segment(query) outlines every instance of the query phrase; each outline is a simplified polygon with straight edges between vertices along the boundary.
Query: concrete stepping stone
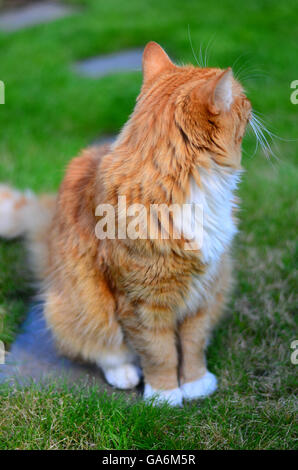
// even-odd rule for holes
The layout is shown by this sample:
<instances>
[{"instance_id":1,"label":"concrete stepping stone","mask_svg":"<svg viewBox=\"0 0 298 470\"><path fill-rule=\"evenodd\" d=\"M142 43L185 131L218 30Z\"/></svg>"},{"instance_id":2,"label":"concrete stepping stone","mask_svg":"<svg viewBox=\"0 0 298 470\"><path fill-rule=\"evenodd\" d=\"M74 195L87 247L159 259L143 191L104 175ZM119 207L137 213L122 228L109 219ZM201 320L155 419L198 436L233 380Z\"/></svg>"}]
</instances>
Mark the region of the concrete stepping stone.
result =
<instances>
[{"instance_id":1,"label":"concrete stepping stone","mask_svg":"<svg viewBox=\"0 0 298 470\"><path fill-rule=\"evenodd\" d=\"M0 30L7 32L17 31L17 30L47 22L75 13L75 9L68 6L52 2L45 1L6 11L0 14Z\"/></svg>"},{"instance_id":2,"label":"concrete stepping stone","mask_svg":"<svg viewBox=\"0 0 298 470\"><path fill-rule=\"evenodd\" d=\"M95 138L91 141L89 145L92 146L99 146L105 144L111 144L115 141L117 136L112 134L103 134L105 135L100 135L100 136Z\"/></svg>"},{"instance_id":3,"label":"concrete stepping stone","mask_svg":"<svg viewBox=\"0 0 298 470\"><path fill-rule=\"evenodd\" d=\"M136 71L141 70L142 58L143 51L140 49L133 49L115 53L93 57L79 62L74 65L74 67L77 73L83 76L96 78L101 77L110 73L122 71Z\"/></svg>"},{"instance_id":4,"label":"concrete stepping stone","mask_svg":"<svg viewBox=\"0 0 298 470\"><path fill-rule=\"evenodd\" d=\"M6 354L6 360L4 365L0 365L0 383L17 384L23 386L27 385L33 382L45 385L61 379L65 382L75 386L79 383L98 385L99 391L105 391L110 394L116 391L106 383L98 367L94 365L81 362L72 361L64 357L59 356L55 347L51 331L47 328L43 314L43 308L42 304L35 304L31 309L26 320L23 325L21 332L12 346L10 352ZM135 390L129 393L136 396L139 393Z\"/></svg>"}]
</instances>

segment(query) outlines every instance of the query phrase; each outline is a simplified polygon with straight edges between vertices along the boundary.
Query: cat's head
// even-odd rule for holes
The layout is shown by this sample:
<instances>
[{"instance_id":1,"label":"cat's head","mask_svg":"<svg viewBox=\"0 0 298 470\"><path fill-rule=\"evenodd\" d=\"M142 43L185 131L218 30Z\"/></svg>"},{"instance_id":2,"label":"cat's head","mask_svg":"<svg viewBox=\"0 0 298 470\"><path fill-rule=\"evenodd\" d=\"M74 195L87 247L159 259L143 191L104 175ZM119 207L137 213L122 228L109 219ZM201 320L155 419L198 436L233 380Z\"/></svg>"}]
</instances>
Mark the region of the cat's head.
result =
<instances>
[{"instance_id":1,"label":"cat's head","mask_svg":"<svg viewBox=\"0 0 298 470\"><path fill-rule=\"evenodd\" d=\"M145 48L143 56L143 84L137 107L147 118L146 126L152 125L161 136L168 135L170 140L178 130L181 135L181 145L185 145L191 151L207 155L218 164L236 168L240 166L241 154L241 142L251 115L251 105L245 94L241 85L233 76L231 68L223 70L218 68L203 68L191 66L178 66L173 63L163 49L156 42L150 42Z\"/></svg>"}]
</instances>

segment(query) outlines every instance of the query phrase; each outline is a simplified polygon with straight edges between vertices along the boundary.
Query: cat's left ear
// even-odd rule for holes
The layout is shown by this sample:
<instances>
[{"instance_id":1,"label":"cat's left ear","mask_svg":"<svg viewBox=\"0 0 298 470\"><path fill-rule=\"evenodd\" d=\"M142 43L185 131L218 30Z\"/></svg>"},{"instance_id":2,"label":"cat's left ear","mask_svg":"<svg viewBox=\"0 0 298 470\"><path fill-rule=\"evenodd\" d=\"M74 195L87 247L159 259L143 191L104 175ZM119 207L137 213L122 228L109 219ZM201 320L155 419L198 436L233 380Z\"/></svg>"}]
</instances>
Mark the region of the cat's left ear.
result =
<instances>
[{"instance_id":1,"label":"cat's left ear","mask_svg":"<svg viewBox=\"0 0 298 470\"><path fill-rule=\"evenodd\" d=\"M225 70L214 80L208 83L206 92L207 94L207 104L209 111L213 114L218 114L223 111L229 111L230 108L233 102L233 75L231 67Z\"/></svg>"},{"instance_id":2,"label":"cat's left ear","mask_svg":"<svg viewBox=\"0 0 298 470\"><path fill-rule=\"evenodd\" d=\"M155 42L152 41L147 44L144 50L143 55L142 65L143 73L143 79L144 83L152 79L165 71L169 71L175 68L175 66L161 46Z\"/></svg>"}]
</instances>

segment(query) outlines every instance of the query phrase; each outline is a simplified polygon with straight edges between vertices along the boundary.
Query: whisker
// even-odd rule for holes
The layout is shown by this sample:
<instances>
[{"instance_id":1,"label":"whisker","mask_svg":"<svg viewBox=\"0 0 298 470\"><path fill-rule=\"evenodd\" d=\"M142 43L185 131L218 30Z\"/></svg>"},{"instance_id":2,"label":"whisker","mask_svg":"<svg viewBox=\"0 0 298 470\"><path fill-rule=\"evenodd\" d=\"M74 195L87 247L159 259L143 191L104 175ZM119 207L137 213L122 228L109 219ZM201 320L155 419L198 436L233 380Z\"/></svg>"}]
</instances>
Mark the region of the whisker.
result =
<instances>
[{"instance_id":1,"label":"whisker","mask_svg":"<svg viewBox=\"0 0 298 470\"><path fill-rule=\"evenodd\" d=\"M239 81L243 80L246 76L253 75L257 75L262 76L267 78L268 76L269 75L262 70L262 69L251 66L238 72L237 78Z\"/></svg>"},{"instance_id":2,"label":"whisker","mask_svg":"<svg viewBox=\"0 0 298 470\"><path fill-rule=\"evenodd\" d=\"M190 27L188 23L188 35L190 44L194 58L198 66L201 67L201 66L196 55L194 50L192 41L190 31Z\"/></svg>"},{"instance_id":3,"label":"whisker","mask_svg":"<svg viewBox=\"0 0 298 470\"><path fill-rule=\"evenodd\" d=\"M240 82L244 82L251 79L262 78L266 78L266 75L265 75L261 73L253 73L240 77L242 78L238 78L238 79Z\"/></svg>"},{"instance_id":4,"label":"whisker","mask_svg":"<svg viewBox=\"0 0 298 470\"><path fill-rule=\"evenodd\" d=\"M254 122L254 130L260 144L265 154L266 158L270 159L270 149L271 151L270 145L263 132L256 122Z\"/></svg>"},{"instance_id":5,"label":"whisker","mask_svg":"<svg viewBox=\"0 0 298 470\"><path fill-rule=\"evenodd\" d=\"M273 135L262 122L256 116L254 112L252 112L252 116L250 120L250 124L256 137L257 141L260 145L267 159L270 160L270 156L274 157L278 161L280 161L279 157L275 154L272 148L272 144L269 142L269 138L273 144L274 142Z\"/></svg>"},{"instance_id":6,"label":"whisker","mask_svg":"<svg viewBox=\"0 0 298 470\"><path fill-rule=\"evenodd\" d=\"M255 156L259 147L259 142L257 138L255 139L256 141L255 148L253 153L251 157L252 159ZM256 137L255 131L253 129L251 124L251 129L253 133L254 136Z\"/></svg>"},{"instance_id":7,"label":"whisker","mask_svg":"<svg viewBox=\"0 0 298 470\"><path fill-rule=\"evenodd\" d=\"M204 65L203 59L202 48L202 44L200 44L200 55L201 67L205 66Z\"/></svg>"},{"instance_id":8,"label":"whisker","mask_svg":"<svg viewBox=\"0 0 298 470\"><path fill-rule=\"evenodd\" d=\"M235 70L234 74L237 79L238 79L242 71L245 71L250 67L252 66L248 64L246 60L241 66L240 64L240 68L237 70Z\"/></svg>"},{"instance_id":9,"label":"whisker","mask_svg":"<svg viewBox=\"0 0 298 470\"><path fill-rule=\"evenodd\" d=\"M213 34L213 35L209 40L207 44L207 46L205 50L204 65L206 67L208 67L208 63L209 59L208 53L210 56L210 51L209 47L210 48L212 43L213 43L215 36L215 34Z\"/></svg>"},{"instance_id":10,"label":"whisker","mask_svg":"<svg viewBox=\"0 0 298 470\"><path fill-rule=\"evenodd\" d=\"M243 53L238 56L233 63L232 68L232 69L236 68L237 63L238 63L241 58L250 54L249 52L245 52L247 53Z\"/></svg>"},{"instance_id":11,"label":"whisker","mask_svg":"<svg viewBox=\"0 0 298 470\"><path fill-rule=\"evenodd\" d=\"M265 128L267 133L271 136L271 137L273 141L273 137L281 141L288 142L296 142L298 139L290 139L281 137L276 134L267 128L268 122L262 117L265 115L255 110L253 111L254 117L254 119L259 122L262 126L264 128Z\"/></svg>"}]
</instances>

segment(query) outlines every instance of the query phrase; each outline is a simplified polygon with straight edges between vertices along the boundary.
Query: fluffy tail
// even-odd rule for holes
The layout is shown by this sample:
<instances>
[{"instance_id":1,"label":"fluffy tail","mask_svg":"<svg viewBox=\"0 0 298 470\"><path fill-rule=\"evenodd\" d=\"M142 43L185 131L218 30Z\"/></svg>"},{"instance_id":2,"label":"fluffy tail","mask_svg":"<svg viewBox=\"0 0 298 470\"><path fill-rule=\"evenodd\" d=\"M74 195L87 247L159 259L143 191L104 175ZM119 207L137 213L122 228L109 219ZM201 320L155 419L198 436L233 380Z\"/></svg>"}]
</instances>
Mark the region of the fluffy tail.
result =
<instances>
[{"instance_id":1,"label":"fluffy tail","mask_svg":"<svg viewBox=\"0 0 298 470\"><path fill-rule=\"evenodd\" d=\"M16 238L22 236L26 238L30 255L30 262L35 274L39 279L45 277L48 266L48 244L49 230L55 209L56 195L43 195L38 197L30 191L20 192L4 184L0 184L0 237L8 239Z\"/></svg>"}]
</instances>

